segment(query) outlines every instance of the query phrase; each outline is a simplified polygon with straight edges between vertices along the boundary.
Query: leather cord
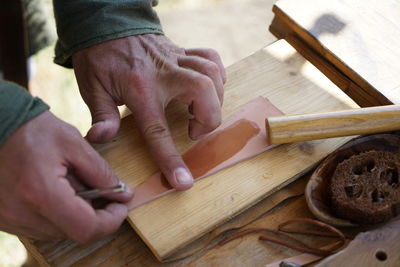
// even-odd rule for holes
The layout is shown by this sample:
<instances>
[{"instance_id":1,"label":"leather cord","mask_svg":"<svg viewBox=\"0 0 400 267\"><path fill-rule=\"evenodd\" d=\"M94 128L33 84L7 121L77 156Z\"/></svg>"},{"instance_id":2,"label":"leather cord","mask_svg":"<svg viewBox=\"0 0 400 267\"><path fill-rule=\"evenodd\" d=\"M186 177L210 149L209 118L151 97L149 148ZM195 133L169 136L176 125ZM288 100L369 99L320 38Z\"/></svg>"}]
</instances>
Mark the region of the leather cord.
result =
<instances>
[{"instance_id":1,"label":"leather cord","mask_svg":"<svg viewBox=\"0 0 400 267\"><path fill-rule=\"evenodd\" d=\"M278 226L278 230L276 230L265 228L251 228L238 232L234 233L220 241L218 245L223 245L231 241L249 234L256 233L264 233L266 232L273 235L260 235L259 240L269 241L304 253L308 253L321 256L327 256L334 253L343 248L346 242L346 236L341 231L334 227L317 220L306 218L294 218L283 223ZM326 237L336 237L340 240L338 243L328 249L323 249L312 247L300 240L288 234L299 234L314 235ZM288 225L296 224L297 223L304 223L314 225L320 227L326 231L318 231L314 230L287 228ZM280 239L271 236L274 235L281 237Z\"/></svg>"}]
</instances>

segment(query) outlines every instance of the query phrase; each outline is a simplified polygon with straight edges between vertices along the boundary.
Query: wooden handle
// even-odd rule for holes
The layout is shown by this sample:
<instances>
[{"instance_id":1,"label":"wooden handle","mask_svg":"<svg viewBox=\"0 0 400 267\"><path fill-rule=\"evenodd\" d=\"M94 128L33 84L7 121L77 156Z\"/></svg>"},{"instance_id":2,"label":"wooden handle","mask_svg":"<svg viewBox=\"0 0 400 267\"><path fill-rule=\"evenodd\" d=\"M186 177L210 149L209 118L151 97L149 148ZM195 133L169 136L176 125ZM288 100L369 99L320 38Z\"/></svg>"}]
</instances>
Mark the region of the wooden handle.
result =
<instances>
[{"instance_id":1,"label":"wooden handle","mask_svg":"<svg viewBox=\"0 0 400 267\"><path fill-rule=\"evenodd\" d=\"M323 113L287 116L271 117L266 119L266 127L270 144L278 144L303 141L328 138L364 134L369 134L385 132L389 131L400 130L400 106L396 105L391 105L387 106L373 107Z\"/></svg>"}]
</instances>

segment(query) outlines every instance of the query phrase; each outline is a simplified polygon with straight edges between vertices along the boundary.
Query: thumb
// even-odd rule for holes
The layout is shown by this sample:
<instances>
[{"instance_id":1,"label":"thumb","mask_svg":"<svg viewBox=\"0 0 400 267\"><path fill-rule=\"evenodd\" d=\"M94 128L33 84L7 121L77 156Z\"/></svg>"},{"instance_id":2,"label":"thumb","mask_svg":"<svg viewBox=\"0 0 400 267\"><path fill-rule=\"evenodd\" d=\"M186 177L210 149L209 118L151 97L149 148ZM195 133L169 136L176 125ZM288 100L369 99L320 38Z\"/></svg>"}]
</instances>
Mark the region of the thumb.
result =
<instances>
[{"instance_id":1,"label":"thumb","mask_svg":"<svg viewBox=\"0 0 400 267\"><path fill-rule=\"evenodd\" d=\"M94 143L103 143L108 141L115 136L119 128L120 124L120 115L117 106L111 97L106 92L102 90L98 90L95 97L86 101L92 116L92 126L88 132L86 137L89 142Z\"/></svg>"}]
</instances>

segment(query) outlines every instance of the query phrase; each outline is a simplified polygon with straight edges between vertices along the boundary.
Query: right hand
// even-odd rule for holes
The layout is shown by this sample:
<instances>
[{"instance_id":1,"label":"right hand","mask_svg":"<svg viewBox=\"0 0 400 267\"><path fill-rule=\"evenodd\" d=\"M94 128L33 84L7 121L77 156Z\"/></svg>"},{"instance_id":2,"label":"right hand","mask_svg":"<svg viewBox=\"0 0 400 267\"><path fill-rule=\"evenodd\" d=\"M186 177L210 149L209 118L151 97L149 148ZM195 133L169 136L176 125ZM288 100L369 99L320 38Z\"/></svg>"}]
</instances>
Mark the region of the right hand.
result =
<instances>
[{"instance_id":1,"label":"right hand","mask_svg":"<svg viewBox=\"0 0 400 267\"><path fill-rule=\"evenodd\" d=\"M198 139L215 129L221 123L221 106L223 101L224 85L226 78L225 70L217 52L210 49L182 49L165 36L156 34L143 34L108 41L94 45L76 52L72 57L74 69L82 97L91 111L93 124L87 135L87 139L93 143L100 143L110 141L118 131L120 123L120 117L117 106L124 104L131 110L137 126L144 138L151 154L172 187L178 190L185 190L193 186L193 177L175 146L166 120L165 109L171 101L177 101L189 106L189 111L192 115L189 121L189 136L193 139Z\"/></svg>"},{"instance_id":2,"label":"right hand","mask_svg":"<svg viewBox=\"0 0 400 267\"><path fill-rule=\"evenodd\" d=\"M76 195L76 190L82 190L84 185L94 188L102 188L115 186L119 181L108 164L84 139L75 128L63 122L47 111L23 125L10 136L0 149L0 230L6 231L13 234L44 240L70 239L83 243L93 240L113 232L120 226L127 214L127 206L121 202L128 202L134 196L132 191L112 195L108 198L119 202L109 204L105 208L96 210L85 200Z\"/></svg>"}]
</instances>

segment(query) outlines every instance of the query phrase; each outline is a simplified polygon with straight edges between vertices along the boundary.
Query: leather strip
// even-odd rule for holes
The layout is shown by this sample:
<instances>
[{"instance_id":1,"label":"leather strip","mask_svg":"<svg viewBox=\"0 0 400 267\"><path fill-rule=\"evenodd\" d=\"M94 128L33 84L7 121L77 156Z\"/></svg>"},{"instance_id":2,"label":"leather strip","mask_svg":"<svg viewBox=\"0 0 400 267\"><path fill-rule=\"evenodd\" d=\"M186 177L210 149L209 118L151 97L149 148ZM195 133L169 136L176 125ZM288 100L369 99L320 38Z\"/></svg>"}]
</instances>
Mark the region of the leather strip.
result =
<instances>
[{"instance_id":1,"label":"leather strip","mask_svg":"<svg viewBox=\"0 0 400 267\"><path fill-rule=\"evenodd\" d=\"M266 117L283 115L284 114L264 97L258 97L238 110L226 120L215 130L209 134L182 155L186 164L192 173L195 180L201 179L228 167L257 155L273 147L267 140L265 125L265 119ZM151 176L143 183L135 189L135 196L128 204L128 209L133 209L150 201L174 191L162 174L159 172Z\"/></svg>"},{"instance_id":2,"label":"leather strip","mask_svg":"<svg viewBox=\"0 0 400 267\"><path fill-rule=\"evenodd\" d=\"M338 250L342 249L346 242L346 238L344 234L339 230L334 227L319 221L307 218L296 218L287 221L283 223L278 226L278 231L276 230L265 228L251 228L235 233L219 242L219 245L223 245L231 241L249 234L254 233L266 232L275 235L283 237L278 239L269 235L270 236L262 235L258 239L272 242L304 253L308 253L320 256L327 256L338 251ZM339 239L339 242L334 246L326 250L317 248L314 248L309 246L300 240L293 237L286 233L296 233L314 235L318 235L328 237L333 237L332 233L336 235ZM322 227L329 232L317 231L312 231L301 229L286 229L286 226L294 223L306 223L313 224L317 226ZM285 239L290 241L283 240Z\"/></svg>"}]
</instances>

